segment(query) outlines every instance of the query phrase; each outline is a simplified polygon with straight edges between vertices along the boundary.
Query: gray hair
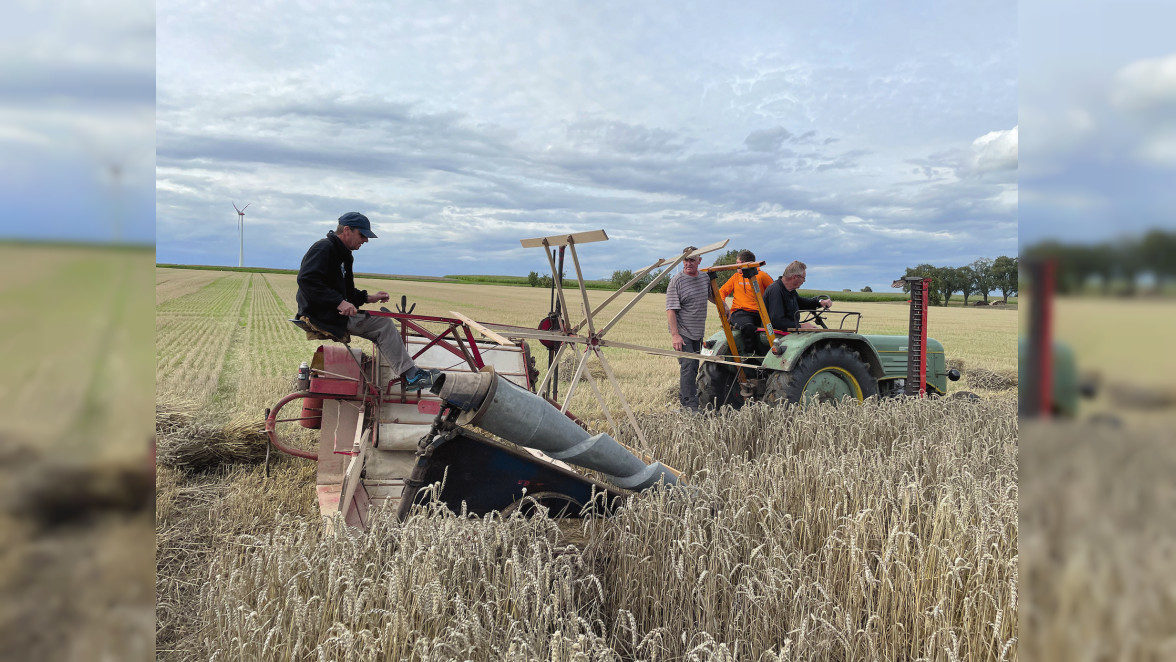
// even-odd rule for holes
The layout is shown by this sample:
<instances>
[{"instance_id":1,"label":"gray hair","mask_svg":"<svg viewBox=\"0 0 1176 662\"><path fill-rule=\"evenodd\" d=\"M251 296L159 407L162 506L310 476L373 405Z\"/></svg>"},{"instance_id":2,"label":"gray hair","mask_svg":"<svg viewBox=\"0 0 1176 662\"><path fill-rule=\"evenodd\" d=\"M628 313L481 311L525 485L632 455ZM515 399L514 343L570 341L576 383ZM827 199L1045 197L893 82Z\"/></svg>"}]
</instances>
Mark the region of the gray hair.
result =
<instances>
[{"instance_id":1,"label":"gray hair","mask_svg":"<svg viewBox=\"0 0 1176 662\"><path fill-rule=\"evenodd\" d=\"M798 260L795 260L786 267L783 273L782 277L785 278L802 275L808 270L806 264Z\"/></svg>"}]
</instances>

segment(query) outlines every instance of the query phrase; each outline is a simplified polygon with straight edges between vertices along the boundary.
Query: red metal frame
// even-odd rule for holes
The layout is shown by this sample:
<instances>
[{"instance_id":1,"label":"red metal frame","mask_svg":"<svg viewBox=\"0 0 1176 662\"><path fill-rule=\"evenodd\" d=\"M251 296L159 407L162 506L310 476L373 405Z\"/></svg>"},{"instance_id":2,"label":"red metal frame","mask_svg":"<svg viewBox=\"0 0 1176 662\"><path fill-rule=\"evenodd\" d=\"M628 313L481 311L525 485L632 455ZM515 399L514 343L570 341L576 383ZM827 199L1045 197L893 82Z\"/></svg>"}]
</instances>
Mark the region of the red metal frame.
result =
<instances>
[{"instance_id":1,"label":"red metal frame","mask_svg":"<svg viewBox=\"0 0 1176 662\"><path fill-rule=\"evenodd\" d=\"M1053 309L1052 304L1056 264L1055 260L1044 260L1038 267L1034 277L1039 282L1035 282L1033 324L1031 330L1038 348L1037 355L1031 358L1036 362L1037 414L1046 417L1051 416L1053 412L1052 326Z\"/></svg>"},{"instance_id":2,"label":"red metal frame","mask_svg":"<svg viewBox=\"0 0 1176 662\"><path fill-rule=\"evenodd\" d=\"M460 358L465 359L465 354L457 347L442 338L452 333L455 339L457 338L457 327L461 327L464 331L475 364L478 369L482 368L484 364L471 331L462 320L451 318L379 311L367 311L370 315L390 318L400 320L403 327L407 327L421 335L430 339L429 343L412 357L415 358L434 345L441 346ZM434 333L415 323L415 321L444 323L449 325L448 329L438 334ZM402 336L406 335L402 327Z\"/></svg>"},{"instance_id":3,"label":"red metal frame","mask_svg":"<svg viewBox=\"0 0 1176 662\"><path fill-rule=\"evenodd\" d=\"M924 397L926 393L926 363L928 328L927 314L929 303L928 297L930 288L931 278L923 278L923 284L920 303L922 310L922 318L923 322L921 326L920 339L920 363L918 372L919 376L919 396Z\"/></svg>"},{"instance_id":4,"label":"red metal frame","mask_svg":"<svg viewBox=\"0 0 1176 662\"><path fill-rule=\"evenodd\" d=\"M476 369L484 368L484 362L470 328L461 320L452 318L377 311L365 311L370 315L393 318L400 321L402 338L406 327L429 339L428 343L412 357L416 358L435 345L441 347L465 361L472 361ZM307 398L318 398L338 400L374 400L379 403L392 402L407 404L418 404L432 400L418 397L410 398L403 394L396 398L385 398L383 390L369 383L362 396L357 393L334 393L315 390L295 392L284 397L268 411L265 424L265 431L271 444L280 451L295 456L317 461L319 454L288 446L279 440L276 430L277 422L297 421L303 418L277 419L278 412L292 400ZM443 339L451 334L459 342L457 327L462 327L469 349L468 354L456 345ZM415 322L433 322L447 324L449 328L439 333L435 333L421 326ZM318 386L324 386L326 382L353 379L350 375L341 375L333 380L312 380L312 384L318 381ZM327 356L330 352L324 352L324 369ZM350 354L348 364L353 364Z\"/></svg>"},{"instance_id":5,"label":"red metal frame","mask_svg":"<svg viewBox=\"0 0 1176 662\"><path fill-rule=\"evenodd\" d=\"M378 311L366 311L372 315L400 320L402 337L408 328L428 339L427 344L412 356L417 357L433 346L441 347L465 361L472 361L476 369L482 369L485 364L470 327L462 320L453 318ZM277 423L302 420L302 418L278 419L278 412L291 401L304 398L315 398L356 401L406 404L437 403L433 398L410 397L405 393L392 397L385 397L386 391L374 384L368 383L361 376L360 381L366 385L362 395L324 392L313 389L289 394L281 399L266 415L265 431L272 445L283 453L318 461L317 453L294 448L282 443L279 439L276 430ZM461 342L457 327L462 329L469 348L468 354L457 345L444 339L451 334L455 341ZM431 322L447 324L449 328L436 334L416 322ZM316 380L320 382L355 378L348 375L339 374L335 380ZM584 426L571 412L566 412L567 416L579 425ZM524 370L527 369L528 354L524 352ZM527 381L530 386L531 379L528 372ZM349 363L354 363L349 354Z\"/></svg>"}]
</instances>

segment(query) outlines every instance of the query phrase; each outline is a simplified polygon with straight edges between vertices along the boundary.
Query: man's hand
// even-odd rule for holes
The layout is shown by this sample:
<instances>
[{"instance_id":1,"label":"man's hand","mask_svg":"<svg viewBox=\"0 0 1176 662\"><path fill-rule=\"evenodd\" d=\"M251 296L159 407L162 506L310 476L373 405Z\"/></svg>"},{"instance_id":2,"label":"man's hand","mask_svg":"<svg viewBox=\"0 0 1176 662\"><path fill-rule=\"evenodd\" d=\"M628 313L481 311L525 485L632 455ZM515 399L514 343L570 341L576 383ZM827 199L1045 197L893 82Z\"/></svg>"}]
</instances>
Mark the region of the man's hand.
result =
<instances>
[{"instance_id":1,"label":"man's hand","mask_svg":"<svg viewBox=\"0 0 1176 662\"><path fill-rule=\"evenodd\" d=\"M358 311L355 305L348 301L344 300L337 307L339 314L349 317L355 315Z\"/></svg>"},{"instance_id":2,"label":"man's hand","mask_svg":"<svg viewBox=\"0 0 1176 662\"><path fill-rule=\"evenodd\" d=\"M381 303L389 301L389 294L385 291L380 291L375 294L371 294L367 295L367 303Z\"/></svg>"},{"instance_id":3,"label":"man's hand","mask_svg":"<svg viewBox=\"0 0 1176 662\"><path fill-rule=\"evenodd\" d=\"M672 334L672 345L675 351L683 351L684 344L682 337L678 334Z\"/></svg>"},{"instance_id":4,"label":"man's hand","mask_svg":"<svg viewBox=\"0 0 1176 662\"><path fill-rule=\"evenodd\" d=\"M827 309L831 308L832 304L833 303L831 299L824 299L819 302L821 306L822 306Z\"/></svg>"}]
</instances>

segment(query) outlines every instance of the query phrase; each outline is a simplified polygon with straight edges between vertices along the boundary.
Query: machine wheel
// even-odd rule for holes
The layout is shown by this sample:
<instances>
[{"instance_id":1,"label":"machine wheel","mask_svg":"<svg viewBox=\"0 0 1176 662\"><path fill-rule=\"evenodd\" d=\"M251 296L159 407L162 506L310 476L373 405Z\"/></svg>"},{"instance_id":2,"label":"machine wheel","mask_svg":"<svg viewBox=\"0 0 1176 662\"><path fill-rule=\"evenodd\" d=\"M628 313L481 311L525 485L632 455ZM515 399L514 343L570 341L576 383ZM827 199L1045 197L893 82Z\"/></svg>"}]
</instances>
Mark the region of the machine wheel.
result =
<instances>
[{"instance_id":1,"label":"machine wheel","mask_svg":"<svg viewBox=\"0 0 1176 662\"><path fill-rule=\"evenodd\" d=\"M811 401L826 402L835 402L847 397L859 401L878 394L878 384L857 352L843 345L827 345L818 348L802 357L791 372L776 371L769 378L764 400L770 404L779 404L785 402L799 403Z\"/></svg>"},{"instance_id":2,"label":"machine wheel","mask_svg":"<svg viewBox=\"0 0 1176 662\"><path fill-rule=\"evenodd\" d=\"M527 517L535 516L540 506L547 507L549 517L554 519L572 516L576 516L583 509L583 505L577 500L563 493L551 491L542 491L534 494L530 494L514 502L500 511L502 517L507 518L517 510Z\"/></svg>"},{"instance_id":3,"label":"machine wheel","mask_svg":"<svg viewBox=\"0 0 1176 662\"><path fill-rule=\"evenodd\" d=\"M707 409L716 410L724 406L729 406L738 410L744 403L737 381L735 368L708 362L701 362L696 381L700 409ZM724 354L727 350L726 341L717 347L717 354Z\"/></svg>"}]
</instances>

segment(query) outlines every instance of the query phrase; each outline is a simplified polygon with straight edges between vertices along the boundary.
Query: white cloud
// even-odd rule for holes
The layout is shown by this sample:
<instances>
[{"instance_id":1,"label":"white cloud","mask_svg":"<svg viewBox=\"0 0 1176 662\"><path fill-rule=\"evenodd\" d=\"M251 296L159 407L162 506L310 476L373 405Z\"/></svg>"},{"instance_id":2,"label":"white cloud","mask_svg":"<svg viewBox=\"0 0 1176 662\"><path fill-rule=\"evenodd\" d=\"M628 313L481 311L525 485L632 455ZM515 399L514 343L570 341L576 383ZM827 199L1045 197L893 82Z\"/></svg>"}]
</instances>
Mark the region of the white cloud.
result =
<instances>
[{"instance_id":1,"label":"white cloud","mask_svg":"<svg viewBox=\"0 0 1176 662\"><path fill-rule=\"evenodd\" d=\"M1163 111L1167 114L1176 110L1176 53L1165 57L1140 60L1125 66L1116 73L1112 93L1112 100L1115 106L1132 113L1144 113L1150 116L1155 111ZM1167 119L1172 120L1170 114Z\"/></svg>"},{"instance_id":2,"label":"white cloud","mask_svg":"<svg viewBox=\"0 0 1176 662\"><path fill-rule=\"evenodd\" d=\"M1013 169L1017 168L1018 162L1018 126L1010 130L1003 130L990 132L974 140L972 144L972 152L971 165L973 171L979 173Z\"/></svg>"},{"instance_id":3,"label":"white cloud","mask_svg":"<svg viewBox=\"0 0 1176 662\"><path fill-rule=\"evenodd\" d=\"M1176 166L1176 132L1168 131L1153 134L1142 144L1138 148L1135 153L1142 161L1156 166L1167 167Z\"/></svg>"},{"instance_id":4,"label":"white cloud","mask_svg":"<svg viewBox=\"0 0 1176 662\"><path fill-rule=\"evenodd\" d=\"M1131 124L1138 132L1136 137L1137 143L1131 153L1142 163L1153 166L1168 167L1176 165L1176 54L1163 57L1135 61L1119 70L1114 79L1111 94L1112 104L1129 118Z\"/></svg>"}]
</instances>

